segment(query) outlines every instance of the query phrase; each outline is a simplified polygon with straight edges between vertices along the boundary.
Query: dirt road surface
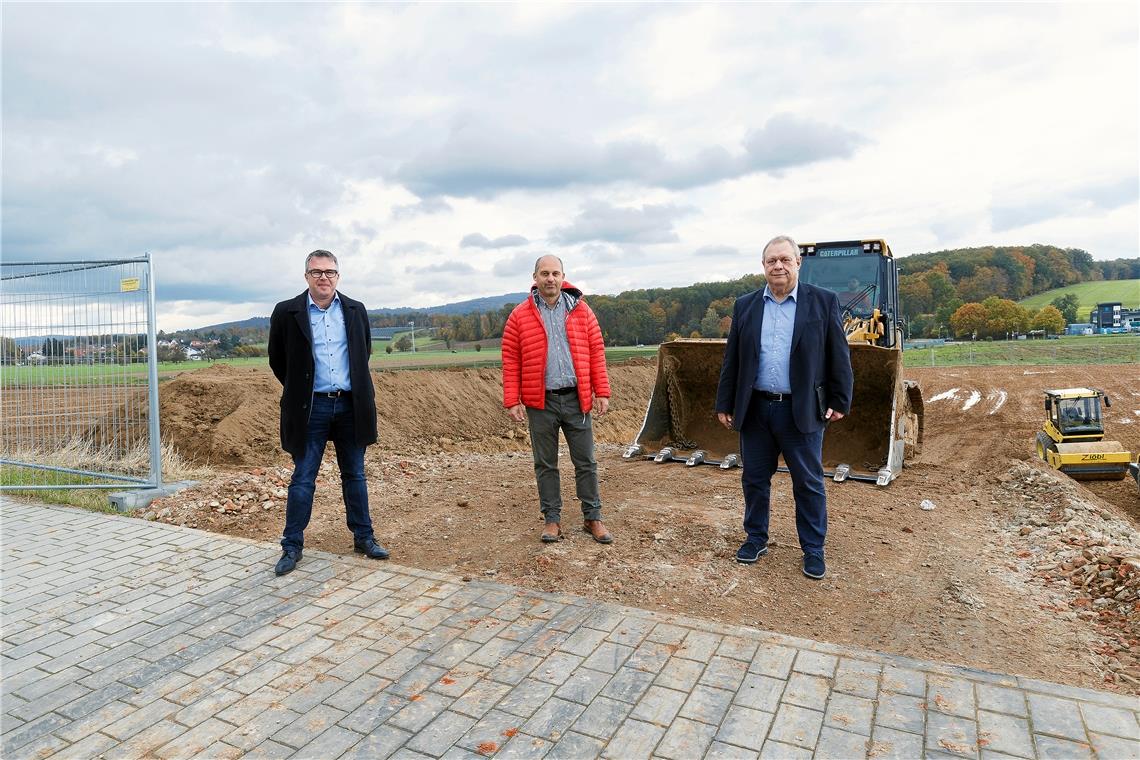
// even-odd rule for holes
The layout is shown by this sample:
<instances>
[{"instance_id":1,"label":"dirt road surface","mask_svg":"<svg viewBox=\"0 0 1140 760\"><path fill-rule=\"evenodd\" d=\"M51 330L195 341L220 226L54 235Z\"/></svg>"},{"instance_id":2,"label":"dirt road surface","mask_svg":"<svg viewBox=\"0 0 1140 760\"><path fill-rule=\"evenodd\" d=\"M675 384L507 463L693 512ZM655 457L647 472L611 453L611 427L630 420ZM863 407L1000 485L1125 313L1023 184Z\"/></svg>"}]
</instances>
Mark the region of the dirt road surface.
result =
<instances>
[{"instance_id":1,"label":"dirt road surface","mask_svg":"<svg viewBox=\"0 0 1140 760\"><path fill-rule=\"evenodd\" d=\"M738 566L732 557L743 537L739 471L623 460L619 453L639 429L656 371L652 361L611 367L615 396L611 413L596 422L604 516L617 541L605 547L579 530L571 467L563 455L564 541L548 546L538 542L541 525L525 428L510 423L501 409L498 370L377 372L380 442L367 455L371 510L379 539L401 564L703 617L806 637L1097 688L1140 693L1140 625L1136 601L1140 575L1140 502L1134 480L1081 484L1045 468L1032 457L1033 434L1041 424L1044 388L1092 385L1106 390L1115 402L1105 415L1108 435L1134 452L1140 449L1140 377L1136 365L1098 366L936 368L907 371L922 386L926 404L925 444L921 455L889 487L829 482L828 577L817 583L801 576L788 475L775 476L771 552L754 566ZM185 456L216 469L217 477L152 505L142 516L271 542L280 536L290 467L277 445L277 384L267 372L221 366L184 375L162 387L163 432ZM323 467L305 547L351 553L331 446Z\"/></svg>"}]
</instances>

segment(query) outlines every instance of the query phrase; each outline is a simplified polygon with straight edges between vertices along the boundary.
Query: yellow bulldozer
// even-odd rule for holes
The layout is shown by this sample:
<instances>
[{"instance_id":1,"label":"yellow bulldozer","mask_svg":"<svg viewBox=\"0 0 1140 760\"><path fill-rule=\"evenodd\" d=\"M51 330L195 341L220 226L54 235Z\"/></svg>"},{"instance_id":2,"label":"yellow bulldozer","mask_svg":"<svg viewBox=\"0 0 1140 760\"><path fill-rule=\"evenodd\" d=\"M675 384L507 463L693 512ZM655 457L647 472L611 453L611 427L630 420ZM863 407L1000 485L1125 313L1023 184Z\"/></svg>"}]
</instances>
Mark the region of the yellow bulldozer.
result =
<instances>
[{"instance_id":1,"label":"yellow bulldozer","mask_svg":"<svg viewBox=\"0 0 1140 760\"><path fill-rule=\"evenodd\" d=\"M918 384L903 379L897 266L889 247L882 239L801 244L800 281L834 290L839 296L855 376L851 414L826 428L823 445L824 472L838 482L849 479L887 485L902 472L904 461L920 452L923 432L923 398ZM659 347L657 376L641 431L623 453L626 459L645 458L660 463L682 461L688 465L711 464L727 470L740 465L738 434L721 426L715 416L715 399L726 341L722 339L686 339L664 343Z\"/></svg>"},{"instance_id":2,"label":"yellow bulldozer","mask_svg":"<svg viewBox=\"0 0 1140 760\"><path fill-rule=\"evenodd\" d=\"M1133 456L1119 442L1104 440L1101 406L1110 407L1112 403L1103 391L1087 388L1068 388L1044 391L1045 420L1041 431L1036 434L1036 455L1050 466L1078 480L1119 480L1129 475Z\"/></svg>"}]
</instances>

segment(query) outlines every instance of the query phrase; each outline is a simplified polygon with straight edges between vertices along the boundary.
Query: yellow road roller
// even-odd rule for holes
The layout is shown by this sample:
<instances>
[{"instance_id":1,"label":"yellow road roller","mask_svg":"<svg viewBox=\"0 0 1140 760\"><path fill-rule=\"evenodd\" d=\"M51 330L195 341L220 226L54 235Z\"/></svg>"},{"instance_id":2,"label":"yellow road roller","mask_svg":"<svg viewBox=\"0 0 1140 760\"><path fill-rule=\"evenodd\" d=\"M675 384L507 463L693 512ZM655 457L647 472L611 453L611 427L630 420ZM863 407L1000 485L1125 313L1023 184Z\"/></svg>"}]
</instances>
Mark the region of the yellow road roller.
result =
<instances>
[{"instance_id":1,"label":"yellow road roller","mask_svg":"<svg viewBox=\"0 0 1140 760\"><path fill-rule=\"evenodd\" d=\"M1036 455L1050 466L1078 480L1120 480L1127 476L1133 457L1119 442L1103 440L1102 403L1106 408L1112 405L1104 391L1087 388L1066 388L1044 391L1045 419L1042 430L1036 434Z\"/></svg>"}]
</instances>

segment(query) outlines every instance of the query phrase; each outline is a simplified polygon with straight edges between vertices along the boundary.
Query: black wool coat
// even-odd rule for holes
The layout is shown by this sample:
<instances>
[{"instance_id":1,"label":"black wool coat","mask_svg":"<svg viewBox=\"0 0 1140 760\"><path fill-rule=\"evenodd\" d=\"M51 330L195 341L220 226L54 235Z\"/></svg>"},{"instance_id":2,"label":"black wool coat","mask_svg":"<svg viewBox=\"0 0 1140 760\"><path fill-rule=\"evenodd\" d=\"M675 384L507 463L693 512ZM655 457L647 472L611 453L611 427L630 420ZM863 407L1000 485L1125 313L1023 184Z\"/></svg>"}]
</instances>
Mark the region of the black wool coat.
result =
<instances>
[{"instance_id":1,"label":"black wool coat","mask_svg":"<svg viewBox=\"0 0 1140 760\"><path fill-rule=\"evenodd\" d=\"M268 350L270 367L283 386L280 408L280 435L282 448L290 454L299 455L304 451L307 426L312 403L315 368L306 291L295 297L277 304L271 318ZM374 387L368 365L372 347L370 327L364 304L338 292L344 316L349 357L349 373L352 390L356 444L366 446L377 441L377 418Z\"/></svg>"}]
</instances>

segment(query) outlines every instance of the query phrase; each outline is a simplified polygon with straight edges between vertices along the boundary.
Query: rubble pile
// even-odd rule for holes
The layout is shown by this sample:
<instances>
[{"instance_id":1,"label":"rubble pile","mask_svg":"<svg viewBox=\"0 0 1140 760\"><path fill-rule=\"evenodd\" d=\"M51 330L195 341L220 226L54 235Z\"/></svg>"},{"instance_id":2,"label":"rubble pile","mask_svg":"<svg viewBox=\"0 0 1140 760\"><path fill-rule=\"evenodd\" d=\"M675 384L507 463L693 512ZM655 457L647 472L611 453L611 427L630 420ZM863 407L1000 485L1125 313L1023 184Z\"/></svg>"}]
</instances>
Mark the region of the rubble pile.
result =
<instances>
[{"instance_id":1,"label":"rubble pile","mask_svg":"<svg viewBox=\"0 0 1140 760\"><path fill-rule=\"evenodd\" d=\"M998 480L1000 489L1021 499L1025 505L1015 511L1008 527L1012 535L1018 567L1031 582L1052 591L1053 604L1042 607L1066 618L1078 618L1090 623L1100 639L1090 652L1103 672L1105 683L1120 684L1133 689L1140 687L1140 539L1132 525L1116 516L1069 478L1033 462L1016 464Z\"/></svg>"},{"instance_id":2,"label":"rubble pile","mask_svg":"<svg viewBox=\"0 0 1140 760\"><path fill-rule=\"evenodd\" d=\"M283 467L258 468L212 480L154 501L136 516L146 520L155 520L194 528L214 526L223 518L232 521L245 521L262 518L265 513L284 509L291 470ZM326 477L330 462L322 462L320 478ZM334 465L332 474L337 477Z\"/></svg>"}]
</instances>

